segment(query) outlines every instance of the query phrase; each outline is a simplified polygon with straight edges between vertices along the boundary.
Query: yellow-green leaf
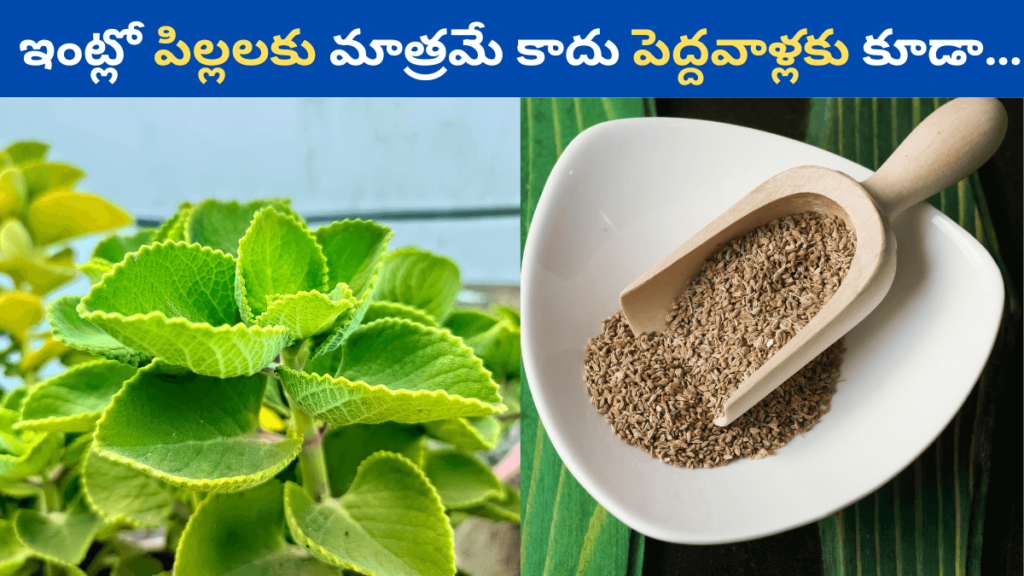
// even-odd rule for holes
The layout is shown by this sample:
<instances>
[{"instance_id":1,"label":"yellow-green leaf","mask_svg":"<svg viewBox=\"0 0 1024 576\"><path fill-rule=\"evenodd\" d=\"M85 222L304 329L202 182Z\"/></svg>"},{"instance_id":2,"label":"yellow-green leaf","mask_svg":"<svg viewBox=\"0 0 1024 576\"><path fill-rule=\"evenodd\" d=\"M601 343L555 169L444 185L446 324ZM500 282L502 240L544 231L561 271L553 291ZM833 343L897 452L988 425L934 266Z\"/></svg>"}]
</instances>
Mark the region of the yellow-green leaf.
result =
<instances>
[{"instance_id":1,"label":"yellow-green leaf","mask_svg":"<svg viewBox=\"0 0 1024 576\"><path fill-rule=\"evenodd\" d=\"M28 330L40 322L44 314L42 300L36 295L18 291L12 291L0 294L0 331L8 333L17 341L23 341Z\"/></svg>"},{"instance_id":2,"label":"yellow-green leaf","mask_svg":"<svg viewBox=\"0 0 1024 576\"><path fill-rule=\"evenodd\" d=\"M20 169L12 166L0 171L0 219L2 219L18 214L24 205L27 197L27 186L23 175Z\"/></svg>"},{"instance_id":3,"label":"yellow-green leaf","mask_svg":"<svg viewBox=\"0 0 1024 576\"><path fill-rule=\"evenodd\" d=\"M133 218L121 208L98 196L64 189L54 191L37 198L30 203L27 215L28 228L38 245L45 245L79 236L118 228L133 223Z\"/></svg>"}]
</instances>

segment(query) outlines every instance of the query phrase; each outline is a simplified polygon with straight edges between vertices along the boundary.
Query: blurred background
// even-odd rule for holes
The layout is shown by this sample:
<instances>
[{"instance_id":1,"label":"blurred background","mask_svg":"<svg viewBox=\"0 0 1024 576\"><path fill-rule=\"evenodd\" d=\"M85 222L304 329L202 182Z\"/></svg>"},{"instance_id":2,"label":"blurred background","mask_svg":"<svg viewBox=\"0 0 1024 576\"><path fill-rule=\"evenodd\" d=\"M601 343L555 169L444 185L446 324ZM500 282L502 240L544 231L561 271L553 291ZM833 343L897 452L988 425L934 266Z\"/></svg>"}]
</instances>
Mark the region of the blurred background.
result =
<instances>
[{"instance_id":1,"label":"blurred background","mask_svg":"<svg viewBox=\"0 0 1024 576\"><path fill-rule=\"evenodd\" d=\"M0 143L30 138L51 143L50 159L76 165L88 173L77 188L102 195L128 210L143 224L155 224L172 214L180 202L212 198L244 200L271 197L292 197L293 207L315 225L347 217L373 218L394 228L392 248L412 244L451 257L460 267L466 284L517 285L519 276L519 112L517 99L51 99L0 99ZM82 293L88 284L71 286L71 293Z\"/></svg>"}]
</instances>

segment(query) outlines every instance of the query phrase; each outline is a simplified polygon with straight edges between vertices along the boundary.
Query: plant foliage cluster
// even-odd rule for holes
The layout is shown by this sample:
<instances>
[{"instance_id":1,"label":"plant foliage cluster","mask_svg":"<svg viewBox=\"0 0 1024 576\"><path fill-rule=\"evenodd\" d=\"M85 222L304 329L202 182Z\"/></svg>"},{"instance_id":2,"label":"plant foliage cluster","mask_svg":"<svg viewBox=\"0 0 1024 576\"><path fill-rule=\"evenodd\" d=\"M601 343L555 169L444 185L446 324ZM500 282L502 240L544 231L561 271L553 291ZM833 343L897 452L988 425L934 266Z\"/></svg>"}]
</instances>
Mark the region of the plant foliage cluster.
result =
<instances>
[{"instance_id":1,"label":"plant foliage cluster","mask_svg":"<svg viewBox=\"0 0 1024 576\"><path fill-rule=\"evenodd\" d=\"M518 523L519 491L501 481L474 452L491 449L518 415L519 317L516 310L500 306L489 312L454 309L461 276L451 260L414 248L388 249L392 231L371 221L348 220L311 230L284 200L186 204L162 226L102 240L82 269L93 284L87 295L57 297L45 308L52 334L32 333L43 316L42 296L73 277L76 269L69 249L49 255L46 248L76 236L129 224L130 216L100 198L69 190L79 171L43 161L44 146L20 142L5 151L0 176L0 270L10 275L15 288L0 295L0 328L10 336L7 373L23 376L26 385L5 396L0 414L0 574L101 574L148 576L170 569L182 576L340 574L351 571L382 576L455 574L452 526L471 516ZM55 356L70 368L37 384L33 374ZM155 548L128 537L148 528L164 538Z\"/></svg>"}]
</instances>

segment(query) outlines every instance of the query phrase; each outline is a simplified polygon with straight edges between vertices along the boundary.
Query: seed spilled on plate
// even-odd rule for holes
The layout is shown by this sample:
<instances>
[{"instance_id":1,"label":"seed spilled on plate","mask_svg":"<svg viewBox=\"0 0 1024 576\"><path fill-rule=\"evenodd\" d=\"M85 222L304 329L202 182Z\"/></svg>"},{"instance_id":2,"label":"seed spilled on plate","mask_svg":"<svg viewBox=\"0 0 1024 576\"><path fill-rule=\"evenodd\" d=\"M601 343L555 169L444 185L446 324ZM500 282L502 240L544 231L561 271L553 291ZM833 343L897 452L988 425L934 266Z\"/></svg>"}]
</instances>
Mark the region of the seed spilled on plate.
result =
<instances>
[{"instance_id":1,"label":"seed spilled on plate","mask_svg":"<svg viewBox=\"0 0 1024 576\"><path fill-rule=\"evenodd\" d=\"M604 321L601 333L589 341L586 351L584 376L591 401L621 439L668 463L691 468L720 466L740 457L758 459L771 454L794 436L810 429L828 409L842 360L843 340L835 343L731 425L719 428L712 421L722 414L722 405L737 387L797 333L837 291L853 260L857 239L841 218L807 211L771 222L733 241L710 258L669 312L666 331L634 337L620 310Z\"/></svg>"}]
</instances>

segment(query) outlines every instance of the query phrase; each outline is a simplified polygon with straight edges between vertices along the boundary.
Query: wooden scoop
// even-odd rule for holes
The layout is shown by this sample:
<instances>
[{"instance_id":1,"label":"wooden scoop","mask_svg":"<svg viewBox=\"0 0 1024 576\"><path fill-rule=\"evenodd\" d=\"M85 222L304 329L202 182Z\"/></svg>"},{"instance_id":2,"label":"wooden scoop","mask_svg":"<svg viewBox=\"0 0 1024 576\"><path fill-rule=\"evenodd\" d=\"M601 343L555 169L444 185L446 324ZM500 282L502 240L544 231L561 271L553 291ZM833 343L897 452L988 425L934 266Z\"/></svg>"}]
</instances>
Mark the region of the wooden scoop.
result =
<instances>
[{"instance_id":1,"label":"wooden scoop","mask_svg":"<svg viewBox=\"0 0 1024 576\"><path fill-rule=\"evenodd\" d=\"M850 269L837 292L797 334L741 384L724 404L724 415L714 420L717 426L727 426L766 396L866 317L884 298L893 280L897 261L896 241L889 222L904 209L952 185L980 167L997 149L1006 133L1006 112L995 98L955 99L930 114L871 177L860 183L840 172L817 166L798 167L783 172L761 184L632 283L620 295L621 307L634 334L664 331L672 302L683 293L705 261L728 242L776 219L810 210L839 217L856 233L857 245Z\"/></svg>"}]
</instances>

